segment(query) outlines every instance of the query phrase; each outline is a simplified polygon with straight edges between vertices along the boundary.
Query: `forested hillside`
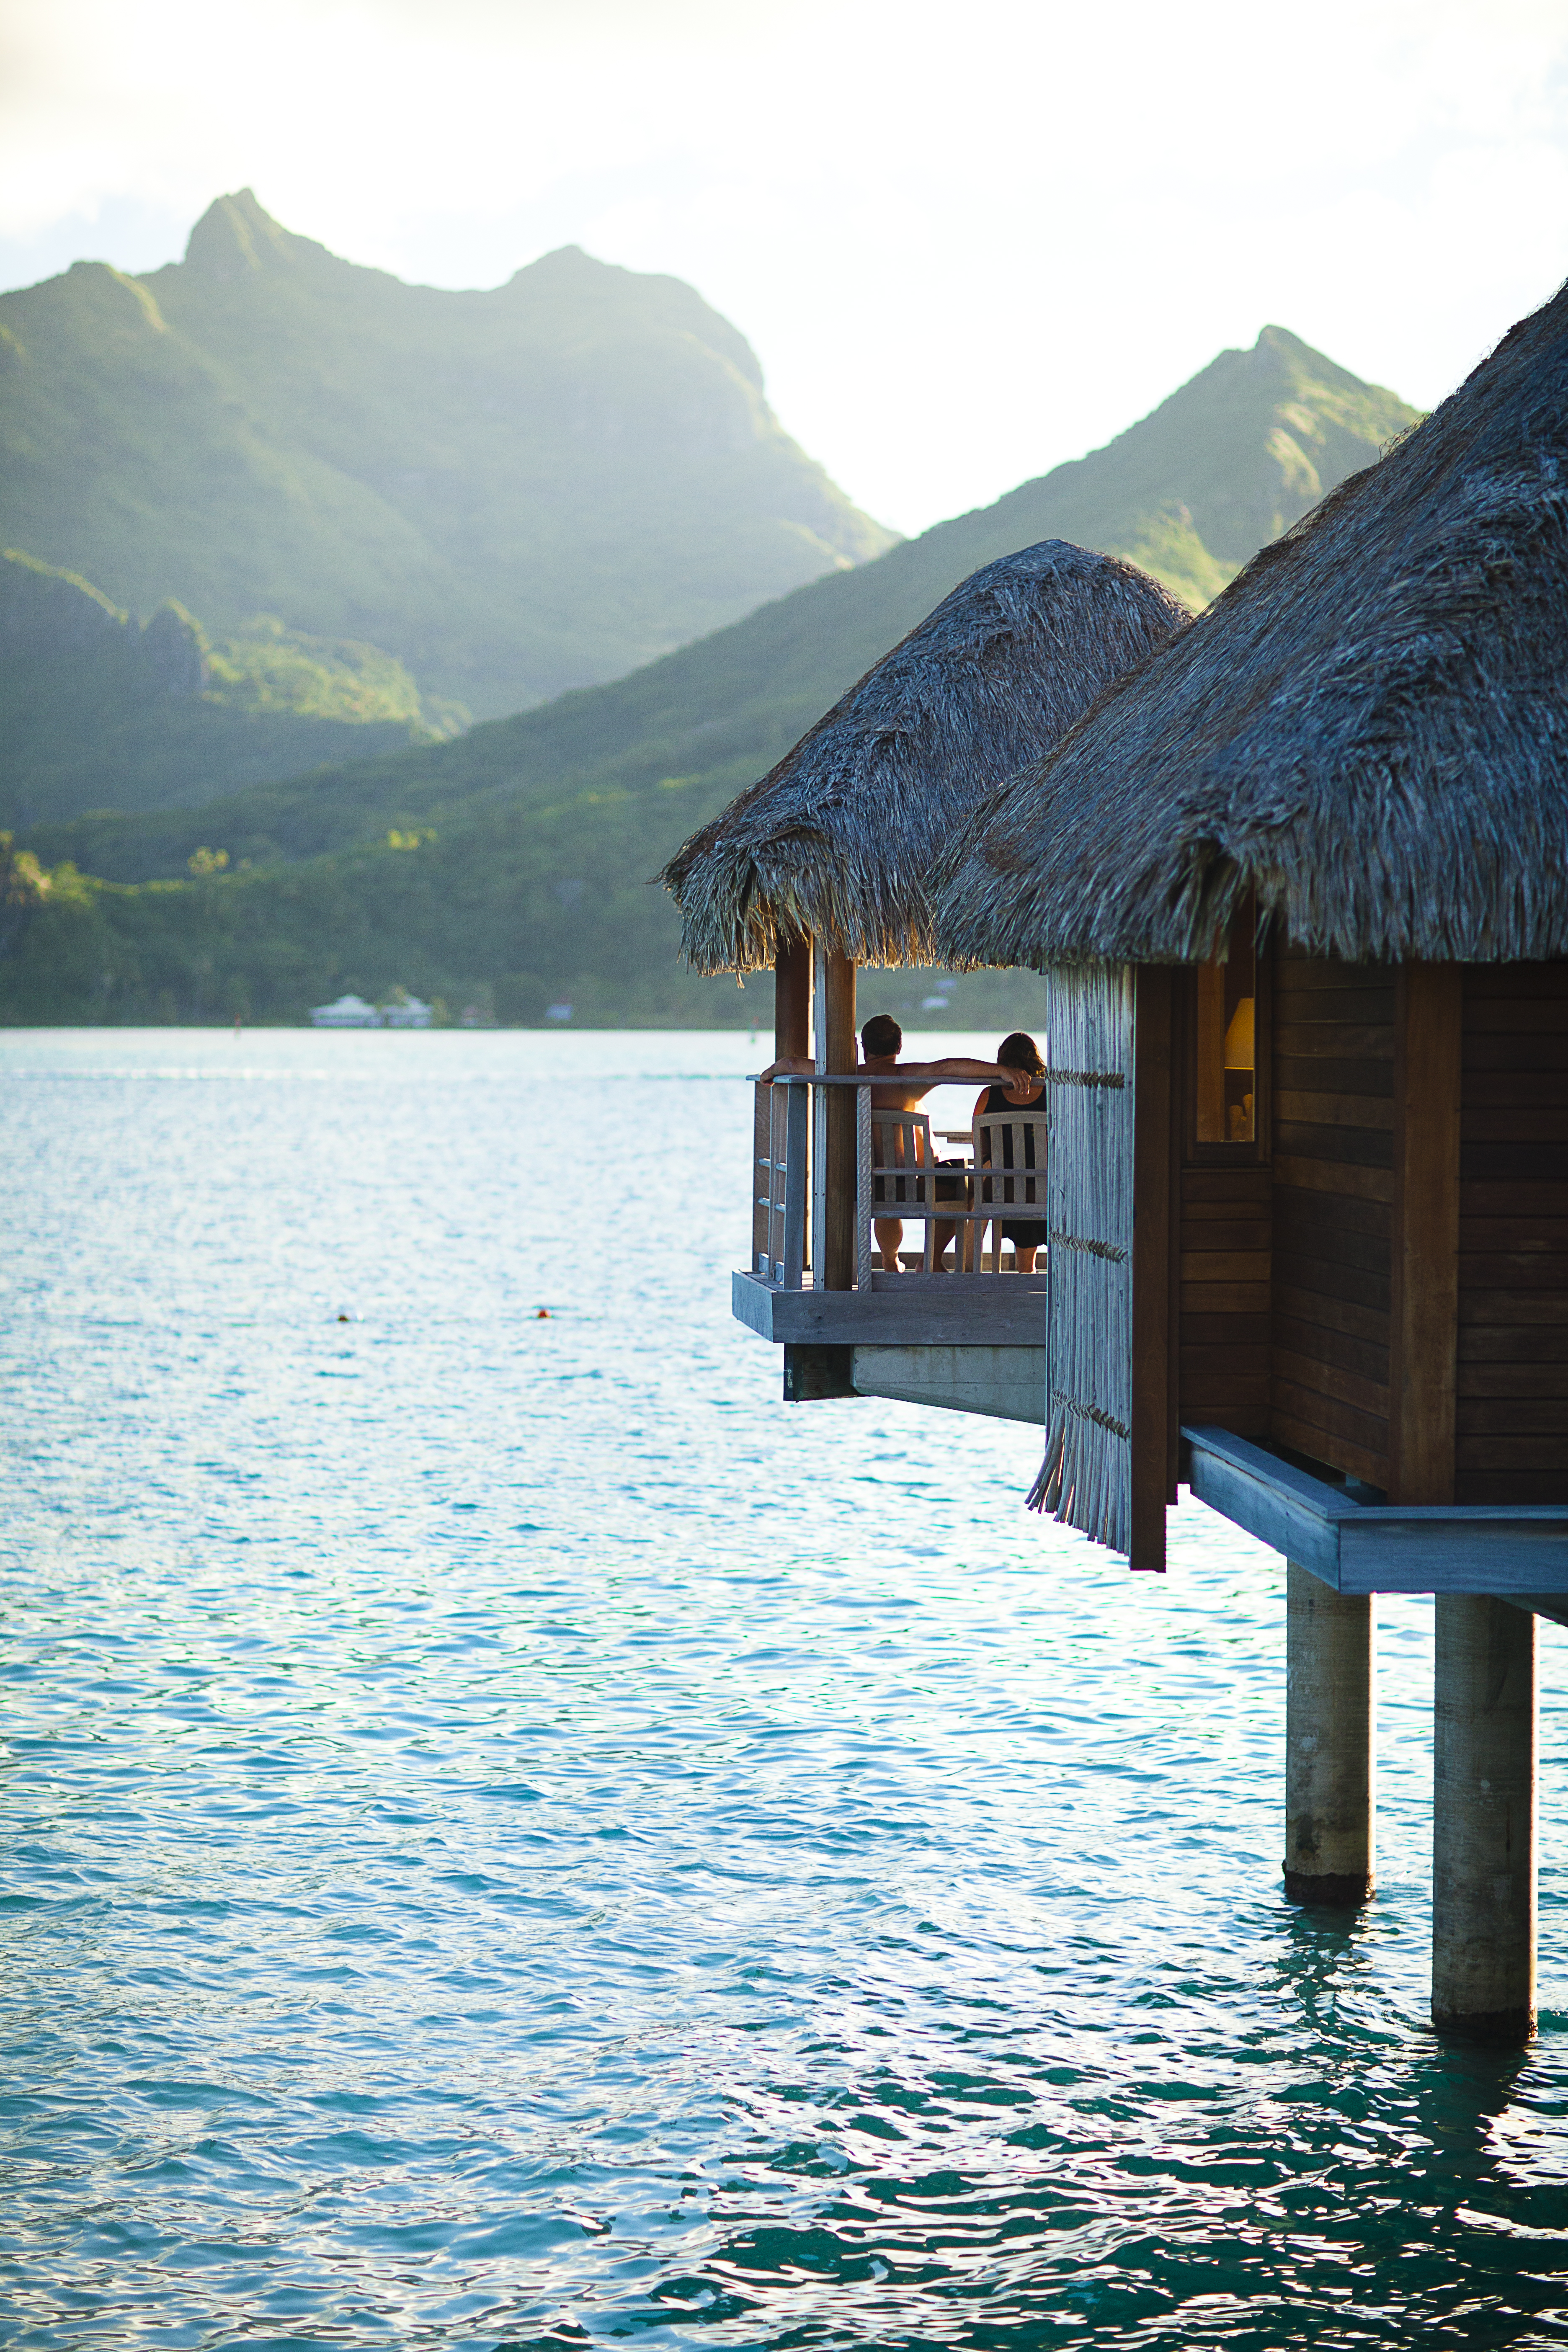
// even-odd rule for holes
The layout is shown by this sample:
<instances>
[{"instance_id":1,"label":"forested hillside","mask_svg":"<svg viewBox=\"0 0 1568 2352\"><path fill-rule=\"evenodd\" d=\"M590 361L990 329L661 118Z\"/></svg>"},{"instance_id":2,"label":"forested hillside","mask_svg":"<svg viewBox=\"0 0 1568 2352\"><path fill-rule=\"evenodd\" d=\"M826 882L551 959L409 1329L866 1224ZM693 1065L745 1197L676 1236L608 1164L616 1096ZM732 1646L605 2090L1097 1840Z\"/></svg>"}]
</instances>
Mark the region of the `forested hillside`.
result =
<instances>
[{"instance_id":1,"label":"forested hillside","mask_svg":"<svg viewBox=\"0 0 1568 2352\"><path fill-rule=\"evenodd\" d=\"M677 971L673 912L647 878L681 838L773 762L852 681L973 569L1018 547L1055 535L1138 559L1196 603L1417 415L1391 394L1365 385L1281 330L1268 329L1251 352L1226 352L1142 423L1103 448L849 572L829 576L631 677L437 744L150 817L104 816L37 831L30 843L47 866L66 861L112 884L68 887L31 919L25 946L0 966L0 1003L10 1018L136 1017L164 1003L183 1013L240 1003L255 1015L286 1018L345 986L374 995L395 980L458 1004L489 991L504 1016L536 1020L552 1000L603 1021L744 1017L752 999ZM191 874L190 859L226 854L228 872Z\"/></svg>"},{"instance_id":2,"label":"forested hillside","mask_svg":"<svg viewBox=\"0 0 1568 2352\"><path fill-rule=\"evenodd\" d=\"M276 615L258 615L226 639L211 640L198 619L170 600L142 626L88 582L12 550L0 554L0 825L27 829L95 808L138 811L211 799L216 793L455 734L468 719L462 708L424 697L400 662L374 646L291 632Z\"/></svg>"}]
</instances>

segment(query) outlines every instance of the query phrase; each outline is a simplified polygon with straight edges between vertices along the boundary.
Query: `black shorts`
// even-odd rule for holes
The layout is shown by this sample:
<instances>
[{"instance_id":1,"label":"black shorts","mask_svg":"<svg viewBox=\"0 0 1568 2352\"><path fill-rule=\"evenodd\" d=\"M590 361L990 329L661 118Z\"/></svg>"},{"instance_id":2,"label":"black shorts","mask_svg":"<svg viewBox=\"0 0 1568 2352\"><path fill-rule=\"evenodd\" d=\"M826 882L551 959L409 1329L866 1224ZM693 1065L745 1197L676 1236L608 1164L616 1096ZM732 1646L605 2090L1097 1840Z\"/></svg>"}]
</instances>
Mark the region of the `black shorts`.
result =
<instances>
[{"instance_id":1,"label":"black shorts","mask_svg":"<svg viewBox=\"0 0 1568 2352\"><path fill-rule=\"evenodd\" d=\"M925 1204L914 1198L916 1186L926 1171L922 1169L912 1169L907 1172L885 1171L874 1178L873 1199L878 1207L885 1204L889 1214L916 1210ZM936 1204L966 1202L968 1195L968 1164L961 1159L936 1161L931 1197ZM940 1172L946 1170L953 1171L950 1175Z\"/></svg>"}]
</instances>

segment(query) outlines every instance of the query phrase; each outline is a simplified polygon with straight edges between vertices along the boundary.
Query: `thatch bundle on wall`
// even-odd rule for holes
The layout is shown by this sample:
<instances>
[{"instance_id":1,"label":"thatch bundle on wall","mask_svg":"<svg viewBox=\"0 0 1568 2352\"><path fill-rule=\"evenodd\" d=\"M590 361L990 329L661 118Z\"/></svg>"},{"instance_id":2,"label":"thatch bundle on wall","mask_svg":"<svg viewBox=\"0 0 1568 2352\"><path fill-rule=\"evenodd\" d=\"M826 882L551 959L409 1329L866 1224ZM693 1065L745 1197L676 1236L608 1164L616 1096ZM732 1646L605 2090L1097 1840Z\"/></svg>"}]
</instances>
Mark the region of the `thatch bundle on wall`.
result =
<instances>
[{"instance_id":1,"label":"thatch bundle on wall","mask_svg":"<svg viewBox=\"0 0 1568 2352\"><path fill-rule=\"evenodd\" d=\"M1057 969L1047 978L1047 1019L1051 1053L1047 1182L1050 1279L1047 1323L1047 1445L1029 1503L1120 1551L1130 1546L1132 1343L1133 1106L1134 999L1130 969L1102 966Z\"/></svg>"},{"instance_id":2,"label":"thatch bundle on wall","mask_svg":"<svg viewBox=\"0 0 1568 2352\"><path fill-rule=\"evenodd\" d=\"M791 938L818 936L857 963L930 962L934 942L929 888L932 863L990 786L1057 741L1110 681L1185 625L1189 616L1161 585L1128 563L1052 540L994 562L973 574L856 685L768 774L688 842L659 876L681 908L685 960L704 973L763 969Z\"/></svg>"},{"instance_id":3,"label":"thatch bundle on wall","mask_svg":"<svg viewBox=\"0 0 1568 2352\"><path fill-rule=\"evenodd\" d=\"M1256 558L1192 628L1112 685L1069 738L992 794L952 858L934 947L951 963L1030 965L1100 957L1159 963L1205 958L1247 888L1301 948L1358 960L1534 960L1568 956L1568 289L1520 326L1432 416Z\"/></svg>"}]
</instances>

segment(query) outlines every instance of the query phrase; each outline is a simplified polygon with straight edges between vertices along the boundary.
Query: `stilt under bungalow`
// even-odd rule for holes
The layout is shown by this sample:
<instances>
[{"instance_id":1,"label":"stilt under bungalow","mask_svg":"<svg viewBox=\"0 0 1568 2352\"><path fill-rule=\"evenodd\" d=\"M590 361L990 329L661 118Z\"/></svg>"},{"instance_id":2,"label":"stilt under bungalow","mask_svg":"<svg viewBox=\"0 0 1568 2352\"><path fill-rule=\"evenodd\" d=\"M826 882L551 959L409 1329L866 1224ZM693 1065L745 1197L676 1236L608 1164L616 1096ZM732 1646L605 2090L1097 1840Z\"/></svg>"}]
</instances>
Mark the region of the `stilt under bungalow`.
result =
<instances>
[{"instance_id":1,"label":"stilt under bungalow","mask_svg":"<svg viewBox=\"0 0 1568 2352\"><path fill-rule=\"evenodd\" d=\"M1287 1563L1286 1830L1283 1874L1286 1894L1296 1902L1357 1907L1373 1894L1375 1883L1375 1789L1374 1605L1372 1596L1339 1593L1294 1561Z\"/></svg>"}]
</instances>

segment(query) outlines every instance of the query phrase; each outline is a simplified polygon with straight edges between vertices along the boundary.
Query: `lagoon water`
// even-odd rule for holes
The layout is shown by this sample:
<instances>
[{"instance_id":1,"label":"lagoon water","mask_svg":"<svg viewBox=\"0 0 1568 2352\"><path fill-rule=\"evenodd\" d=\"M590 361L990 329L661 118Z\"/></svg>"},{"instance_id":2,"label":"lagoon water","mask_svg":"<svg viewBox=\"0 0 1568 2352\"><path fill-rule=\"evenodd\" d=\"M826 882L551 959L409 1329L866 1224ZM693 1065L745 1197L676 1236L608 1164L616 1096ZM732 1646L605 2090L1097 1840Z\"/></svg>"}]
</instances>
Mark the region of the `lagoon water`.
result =
<instances>
[{"instance_id":1,"label":"lagoon water","mask_svg":"<svg viewBox=\"0 0 1568 2352\"><path fill-rule=\"evenodd\" d=\"M0 1034L5 1499L0 2342L30 2347L805 2347L1546 2346L1568 2341L1565 1634L1543 1629L1542 2036L1524 2060L1443 2049L1426 2030L1430 1606L1383 1607L1380 1899L1352 1926L1280 1898L1282 1565L1189 1501L1177 1515L1169 1577L1146 1580L1021 1508L1038 1448L1034 1431L867 1402L784 1408L776 1356L729 1320L728 1272L746 1253L746 1038L165 1032Z\"/></svg>"}]
</instances>

